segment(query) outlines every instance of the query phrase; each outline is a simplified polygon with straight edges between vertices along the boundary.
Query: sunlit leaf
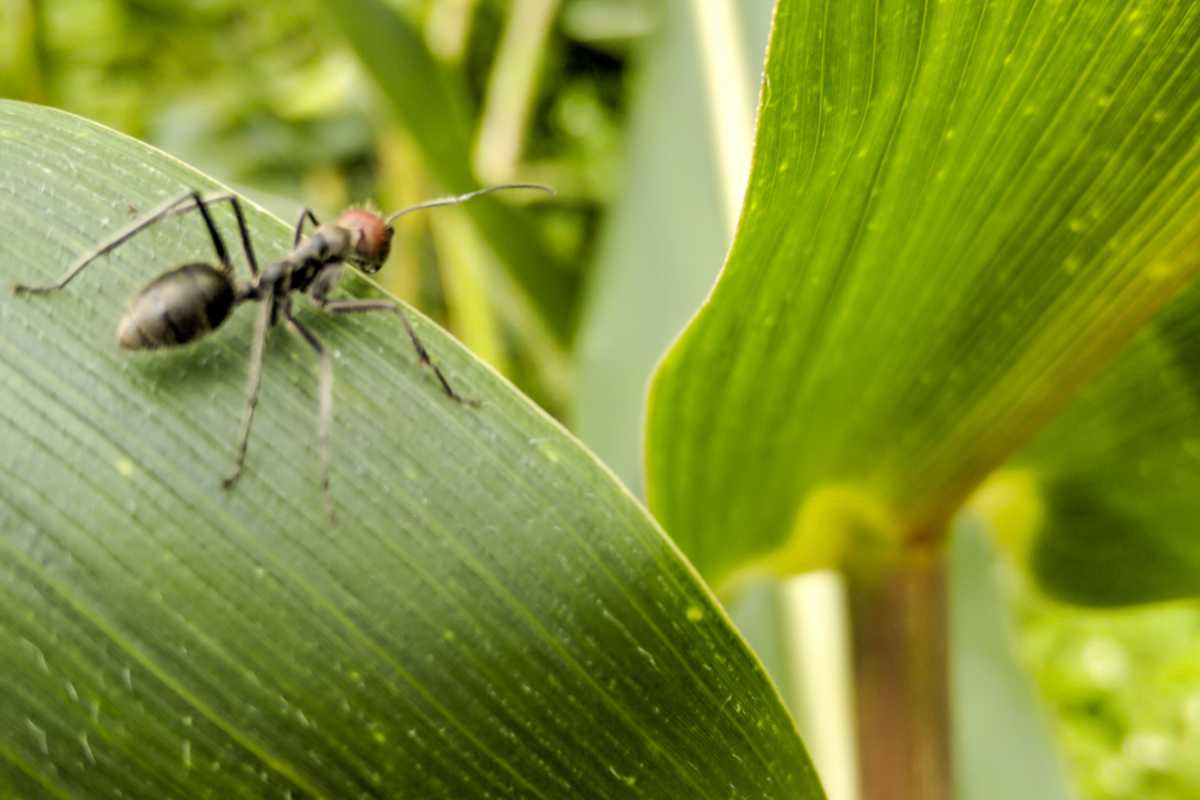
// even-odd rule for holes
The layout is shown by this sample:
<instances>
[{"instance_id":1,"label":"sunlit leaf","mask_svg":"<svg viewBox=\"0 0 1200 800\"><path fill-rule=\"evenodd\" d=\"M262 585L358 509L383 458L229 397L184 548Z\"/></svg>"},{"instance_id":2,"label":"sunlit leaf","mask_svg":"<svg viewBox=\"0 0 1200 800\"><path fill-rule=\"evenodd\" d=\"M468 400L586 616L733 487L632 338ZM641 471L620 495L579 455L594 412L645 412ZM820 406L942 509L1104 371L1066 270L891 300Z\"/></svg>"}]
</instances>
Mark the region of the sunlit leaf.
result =
<instances>
[{"instance_id":1,"label":"sunlit leaf","mask_svg":"<svg viewBox=\"0 0 1200 800\"><path fill-rule=\"evenodd\" d=\"M650 507L706 576L716 580L752 563L782 571L871 558L898 545L940 541L955 510L984 477L1033 436L1193 274L1200 263L1200 9L1191 4L1005 3L910 3L888 8L865 0L833 4L780 0L768 59L751 182L735 243L711 299L667 356L654 381L648 423L647 478Z\"/></svg>"},{"instance_id":2,"label":"sunlit leaf","mask_svg":"<svg viewBox=\"0 0 1200 800\"><path fill-rule=\"evenodd\" d=\"M380 796L437 797L821 797L805 753L773 687L690 568L613 477L566 433L435 327L417 318L418 330L459 391L483 401L478 410L450 403L416 358L393 315L331 318L299 299L298 312L336 354L332 487L340 520L331 528L321 511L315 438L316 370L309 350L279 330L269 338L262 400L243 481L231 492L221 490L239 423L252 314L244 311L217 334L183 350L133 357L117 352L111 335L126 299L158 271L211 252L200 223L190 216L163 222L99 262L61 294L0 298L0 734L0 791L28 797ZM101 237L183 187L213 188L214 182L158 151L62 112L0 101L0 282L49 280ZM287 226L251 207L251 227L260 259L278 258L291 240ZM231 217L222 208L217 223L232 237Z\"/></svg>"}]
</instances>

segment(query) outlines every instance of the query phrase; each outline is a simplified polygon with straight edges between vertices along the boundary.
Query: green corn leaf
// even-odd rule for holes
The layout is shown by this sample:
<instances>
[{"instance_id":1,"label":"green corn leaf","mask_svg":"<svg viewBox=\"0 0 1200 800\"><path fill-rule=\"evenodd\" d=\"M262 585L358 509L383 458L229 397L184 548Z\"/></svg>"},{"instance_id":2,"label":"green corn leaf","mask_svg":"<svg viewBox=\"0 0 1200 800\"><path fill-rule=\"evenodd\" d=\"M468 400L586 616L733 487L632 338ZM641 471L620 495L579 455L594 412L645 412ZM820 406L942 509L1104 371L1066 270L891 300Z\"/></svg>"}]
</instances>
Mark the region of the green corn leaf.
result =
<instances>
[{"instance_id":1,"label":"green corn leaf","mask_svg":"<svg viewBox=\"0 0 1200 800\"><path fill-rule=\"evenodd\" d=\"M991 478L972 502L986 512L1002 541L1029 565L1044 587L1066 600L1095 605L1119 605L1190 596L1200 592L1200 406L1200 285L1194 284L1164 310L1008 467Z\"/></svg>"},{"instance_id":2,"label":"green corn leaf","mask_svg":"<svg viewBox=\"0 0 1200 800\"><path fill-rule=\"evenodd\" d=\"M353 0L331 4L330 15L390 103L393 115L408 129L431 171L451 193L463 193L479 187L470 167L472 125L465 92L455 76L436 62L419 35L401 15L378 0ZM573 334L577 274L550 251L527 215L492 198L465 207L487 243L558 339L565 341Z\"/></svg>"},{"instance_id":3,"label":"green corn leaf","mask_svg":"<svg viewBox=\"0 0 1200 800\"><path fill-rule=\"evenodd\" d=\"M335 355L332 489L339 521L331 528L321 509L316 434L316 364L305 344L275 329L267 342L264 384L244 477L232 492L220 489L238 431L253 314L242 309L216 334L181 350L132 355L117 352L112 333L128 296L173 264L211 257L211 244L194 214L161 222L92 266L64 291L46 296L0 296L0 723L0 794L28 797L383 796L470 798L822 797L799 738L773 687L702 584L637 503L584 448L435 326L412 315L433 357L460 391L483 401L479 409L452 404L417 359L394 315L324 316L301 298L296 311ZM150 147L59 111L0 101L0 281L46 282L107 234L184 187L215 188L215 182ZM278 258L291 242L287 225L251 206L250 226L260 260ZM222 208L215 216L231 245L236 241L231 216Z\"/></svg>"},{"instance_id":4,"label":"green corn leaf","mask_svg":"<svg viewBox=\"0 0 1200 800\"><path fill-rule=\"evenodd\" d=\"M974 488L1036 433L1194 273L1200 261L1200 8L1184 3L1118 5L1087 2L958 4L915 2L884 8L865 0L834 4L780 0L769 50L751 180L736 239L714 293L659 368L652 388L648 422L647 481L651 508L704 574L715 580L755 565L781 571L874 558L898 546L941 541L950 518Z\"/></svg>"}]
</instances>

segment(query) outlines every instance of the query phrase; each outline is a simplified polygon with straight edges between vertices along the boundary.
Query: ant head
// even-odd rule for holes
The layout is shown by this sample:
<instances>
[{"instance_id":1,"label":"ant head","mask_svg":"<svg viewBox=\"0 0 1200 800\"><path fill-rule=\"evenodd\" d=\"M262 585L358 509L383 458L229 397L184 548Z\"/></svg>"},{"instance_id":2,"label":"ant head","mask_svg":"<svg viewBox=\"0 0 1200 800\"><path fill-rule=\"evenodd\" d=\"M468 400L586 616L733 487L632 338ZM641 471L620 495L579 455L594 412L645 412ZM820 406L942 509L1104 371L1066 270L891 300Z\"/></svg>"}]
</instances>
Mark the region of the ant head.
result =
<instances>
[{"instance_id":1,"label":"ant head","mask_svg":"<svg viewBox=\"0 0 1200 800\"><path fill-rule=\"evenodd\" d=\"M337 218L336 225L351 231L354 236L352 253L346 260L369 274L377 272L386 260L390 250L394 220L413 211L463 203L482 195L501 190L530 189L554 194L554 189L540 184L512 183L492 186L459 195L428 200L399 210L385 217L367 209L350 209Z\"/></svg>"},{"instance_id":2,"label":"ant head","mask_svg":"<svg viewBox=\"0 0 1200 800\"><path fill-rule=\"evenodd\" d=\"M351 255L347 260L368 274L376 273L383 265L389 255L393 231L392 226L379 215L367 209L350 209L341 214L337 219L335 224L352 232L354 237Z\"/></svg>"}]
</instances>

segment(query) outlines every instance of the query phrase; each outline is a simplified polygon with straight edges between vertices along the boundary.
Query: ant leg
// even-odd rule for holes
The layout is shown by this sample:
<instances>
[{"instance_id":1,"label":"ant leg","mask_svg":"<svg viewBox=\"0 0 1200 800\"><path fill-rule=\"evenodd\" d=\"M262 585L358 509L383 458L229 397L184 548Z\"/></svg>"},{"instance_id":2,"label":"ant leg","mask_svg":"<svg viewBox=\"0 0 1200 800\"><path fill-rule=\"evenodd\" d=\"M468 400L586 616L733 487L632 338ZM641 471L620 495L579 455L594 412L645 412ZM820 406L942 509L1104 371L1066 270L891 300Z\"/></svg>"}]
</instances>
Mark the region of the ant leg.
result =
<instances>
[{"instance_id":1,"label":"ant leg","mask_svg":"<svg viewBox=\"0 0 1200 800\"><path fill-rule=\"evenodd\" d=\"M306 220L310 221L315 227L319 227L320 223L311 209L305 207L301 209L297 222L294 227L293 249L298 246L303 236L303 232L304 224Z\"/></svg>"},{"instance_id":2,"label":"ant leg","mask_svg":"<svg viewBox=\"0 0 1200 800\"><path fill-rule=\"evenodd\" d=\"M239 198L232 192L225 192L202 197L198 200L193 197L189 197L193 203L182 208L172 209L169 213L173 215L180 215L202 207L214 205L221 202L229 202L233 211L239 232L245 257L250 271L252 275L258 275L258 266L242 207Z\"/></svg>"},{"instance_id":3,"label":"ant leg","mask_svg":"<svg viewBox=\"0 0 1200 800\"><path fill-rule=\"evenodd\" d=\"M60 290L66 286L81 272L96 259L112 251L146 228L171 214L176 207L190 199L194 201L200 195L192 189L185 193L164 203L140 219L123 228L98 247L84 254L71 265L63 276L55 283L40 285L14 284L12 290L14 294L40 294ZM214 238L214 245L220 257L224 255L224 247L210 220L206 220L211 234ZM223 264L228 262L227 256L221 259Z\"/></svg>"},{"instance_id":4,"label":"ant leg","mask_svg":"<svg viewBox=\"0 0 1200 800\"><path fill-rule=\"evenodd\" d=\"M247 384L245 405L233 470L223 481L224 489L232 488L240 476L244 463L253 417L258 401L266 337L269 329L269 323L273 315L274 293L268 290L256 319L253 335Z\"/></svg>"},{"instance_id":5,"label":"ant leg","mask_svg":"<svg viewBox=\"0 0 1200 800\"><path fill-rule=\"evenodd\" d=\"M332 363L329 353L317 337L292 315L290 308L284 307L283 312L285 322L291 331L310 345L318 355L320 364L318 435L321 469L321 485L324 505L331 525L336 522L330 489L329 471L330 467L329 438L332 416L332 394L333 380Z\"/></svg>"},{"instance_id":6,"label":"ant leg","mask_svg":"<svg viewBox=\"0 0 1200 800\"><path fill-rule=\"evenodd\" d=\"M233 273L233 267L223 240L201 196L197 192L193 192L192 197L208 230L215 252L226 273Z\"/></svg>"},{"instance_id":7,"label":"ant leg","mask_svg":"<svg viewBox=\"0 0 1200 800\"><path fill-rule=\"evenodd\" d=\"M390 311L399 315L421 363L433 371L446 395L460 403L475 407L480 406L480 401L462 396L454 390L439 367L433 362L427 350L401 307L393 302L385 300L356 300L336 301L316 299L318 307L325 311L335 314L344 314L377 311Z\"/></svg>"}]
</instances>

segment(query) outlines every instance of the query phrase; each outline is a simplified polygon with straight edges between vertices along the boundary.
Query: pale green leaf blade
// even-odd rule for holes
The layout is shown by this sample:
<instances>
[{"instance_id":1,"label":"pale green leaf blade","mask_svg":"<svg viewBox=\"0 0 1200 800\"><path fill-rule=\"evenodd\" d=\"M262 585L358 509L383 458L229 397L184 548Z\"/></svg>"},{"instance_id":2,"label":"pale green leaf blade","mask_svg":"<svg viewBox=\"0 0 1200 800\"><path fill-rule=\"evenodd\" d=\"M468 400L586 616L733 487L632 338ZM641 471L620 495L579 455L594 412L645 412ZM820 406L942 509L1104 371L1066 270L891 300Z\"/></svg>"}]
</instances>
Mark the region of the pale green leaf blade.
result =
<instances>
[{"instance_id":1,"label":"pale green leaf blade","mask_svg":"<svg viewBox=\"0 0 1200 800\"><path fill-rule=\"evenodd\" d=\"M976 485L1036 432L1200 266L1200 10L1189 4L1108 5L1087 2L966 4L912 3L885 9L866 1L833 4L780 0L770 48L751 181L737 237L713 296L668 355L654 380L648 424L647 469L650 506L704 573L715 579L759 556L784 571L865 555L876 546L941 538L949 518Z\"/></svg>"},{"instance_id":2,"label":"pale green leaf blade","mask_svg":"<svg viewBox=\"0 0 1200 800\"><path fill-rule=\"evenodd\" d=\"M419 35L401 15L378 0L351 0L330 5L330 15L392 106L391 111L411 134L431 171L450 193L462 193L479 188L471 169L470 141L473 125L463 87L456 76L436 62ZM488 244L553 333L564 342L573 334L577 273L551 252L528 216L494 198L483 198L465 207Z\"/></svg>"},{"instance_id":3,"label":"pale green leaf blade","mask_svg":"<svg viewBox=\"0 0 1200 800\"><path fill-rule=\"evenodd\" d=\"M822 796L807 757L773 687L688 565L613 477L565 432L429 322L415 319L429 350L461 392L483 400L479 410L452 404L420 366L394 316L324 317L301 298L296 310L337 356L332 488L340 520L331 529L321 510L315 437L316 365L304 345L276 330L268 342L263 392L243 480L231 493L220 488L238 430L252 313L242 312L213 336L186 349L135 357L117 352L111 334L127 298L162 269L211 253L199 221L187 216L160 224L96 264L61 294L0 298L0 725L0 787L22 796L157 797L245 796L576 797ZM62 112L0 101L0 282L48 280L99 238L182 187L213 188L212 180L144 145ZM280 221L249 208L259 259L278 258L291 235ZM233 242L232 220L222 208L217 221Z\"/></svg>"},{"instance_id":4,"label":"pale green leaf blade","mask_svg":"<svg viewBox=\"0 0 1200 800\"><path fill-rule=\"evenodd\" d=\"M573 428L632 488L642 486L642 439L648 383L657 361L703 299L719 269L731 237L732 221L726 219L721 182L722 159L734 155L744 159L749 153L726 154L713 120L724 117L751 127L753 108L722 107L705 74L712 49L727 47L740 57L741 74L725 76L728 80L745 80L744 96L752 98L760 77L772 0L735 3L738 31L722 31L728 39L709 43L696 18L698 4L671 2L661 7L654 36L646 42L638 68L626 144L625 184L606 220L597 261L591 272L577 350L577 390L573 412Z\"/></svg>"}]
</instances>

